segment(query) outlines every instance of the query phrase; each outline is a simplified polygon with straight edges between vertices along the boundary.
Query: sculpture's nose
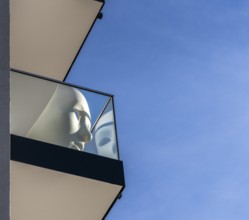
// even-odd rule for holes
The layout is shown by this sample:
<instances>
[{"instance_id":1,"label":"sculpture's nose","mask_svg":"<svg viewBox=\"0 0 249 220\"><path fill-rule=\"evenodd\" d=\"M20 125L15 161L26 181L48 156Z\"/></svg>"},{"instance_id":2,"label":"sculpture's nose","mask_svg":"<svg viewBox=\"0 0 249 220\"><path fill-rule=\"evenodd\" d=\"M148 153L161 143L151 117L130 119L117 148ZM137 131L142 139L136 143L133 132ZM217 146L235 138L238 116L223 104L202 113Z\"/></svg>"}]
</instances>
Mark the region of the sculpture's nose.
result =
<instances>
[{"instance_id":1,"label":"sculpture's nose","mask_svg":"<svg viewBox=\"0 0 249 220\"><path fill-rule=\"evenodd\" d=\"M84 142L88 142L92 139L92 135L90 129L91 125L90 124L90 120L86 117L84 121L83 119L81 123L80 122L80 127L78 133L80 140ZM88 120L89 120L89 123L86 123ZM82 123L83 121L84 123Z\"/></svg>"},{"instance_id":2,"label":"sculpture's nose","mask_svg":"<svg viewBox=\"0 0 249 220\"><path fill-rule=\"evenodd\" d=\"M87 142L91 141L92 137L92 134L91 133L87 128L84 132L83 136L82 134L83 142Z\"/></svg>"}]
</instances>

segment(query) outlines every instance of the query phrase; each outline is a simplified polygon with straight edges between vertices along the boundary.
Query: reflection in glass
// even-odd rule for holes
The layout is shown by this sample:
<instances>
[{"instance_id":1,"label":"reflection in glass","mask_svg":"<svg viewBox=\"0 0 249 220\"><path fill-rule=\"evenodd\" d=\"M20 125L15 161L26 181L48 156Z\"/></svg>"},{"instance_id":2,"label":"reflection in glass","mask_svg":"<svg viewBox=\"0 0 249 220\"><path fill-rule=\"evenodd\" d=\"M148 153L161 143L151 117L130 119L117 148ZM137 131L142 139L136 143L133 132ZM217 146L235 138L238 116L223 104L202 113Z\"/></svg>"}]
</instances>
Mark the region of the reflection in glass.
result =
<instances>
[{"instance_id":1,"label":"reflection in glass","mask_svg":"<svg viewBox=\"0 0 249 220\"><path fill-rule=\"evenodd\" d=\"M94 141L95 141L98 154L103 156L115 159L118 159L117 145L115 127L114 116L112 106L112 102L111 100L103 114L101 116L93 130Z\"/></svg>"}]
</instances>

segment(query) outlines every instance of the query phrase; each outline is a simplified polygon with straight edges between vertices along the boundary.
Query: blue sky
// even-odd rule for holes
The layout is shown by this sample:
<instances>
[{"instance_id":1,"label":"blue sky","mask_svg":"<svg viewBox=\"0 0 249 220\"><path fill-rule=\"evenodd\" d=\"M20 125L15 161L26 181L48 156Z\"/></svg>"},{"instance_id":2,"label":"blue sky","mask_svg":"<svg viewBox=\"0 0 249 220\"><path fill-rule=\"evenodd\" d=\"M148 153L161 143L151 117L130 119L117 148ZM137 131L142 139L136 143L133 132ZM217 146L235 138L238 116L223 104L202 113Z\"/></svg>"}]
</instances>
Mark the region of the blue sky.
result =
<instances>
[{"instance_id":1,"label":"blue sky","mask_svg":"<svg viewBox=\"0 0 249 220\"><path fill-rule=\"evenodd\" d=\"M249 81L249 2L245 0L139 0L106 0L103 20L98 20L72 69L67 81L76 84L115 94L116 114L121 158L124 162L126 186L122 199L118 201L107 218L109 220L149 220L153 219L186 220L248 220L249 212Z\"/></svg>"}]
</instances>

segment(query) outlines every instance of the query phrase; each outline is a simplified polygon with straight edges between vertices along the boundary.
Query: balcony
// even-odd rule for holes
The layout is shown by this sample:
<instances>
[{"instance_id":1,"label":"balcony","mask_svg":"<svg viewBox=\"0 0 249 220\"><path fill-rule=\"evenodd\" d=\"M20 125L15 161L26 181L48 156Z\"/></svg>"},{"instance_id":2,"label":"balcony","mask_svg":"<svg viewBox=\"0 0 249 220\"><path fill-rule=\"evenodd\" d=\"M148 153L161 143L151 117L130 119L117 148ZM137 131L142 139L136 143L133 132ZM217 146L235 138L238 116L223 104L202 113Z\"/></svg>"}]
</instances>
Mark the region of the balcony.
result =
<instances>
[{"instance_id":1,"label":"balcony","mask_svg":"<svg viewBox=\"0 0 249 220\"><path fill-rule=\"evenodd\" d=\"M10 53L11 67L62 81L64 80L70 69L80 50L87 38L96 20L104 5L104 0L51 0L47 1L41 0L10 0Z\"/></svg>"},{"instance_id":2,"label":"balcony","mask_svg":"<svg viewBox=\"0 0 249 220\"><path fill-rule=\"evenodd\" d=\"M73 85L23 72L12 70L11 75L11 216L11 220L36 220L38 215L40 219L52 219L56 220L81 219L95 220L104 219L112 206L120 196L125 185L124 178L123 165L119 158L118 144L113 95Z\"/></svg>"}]
</instances>

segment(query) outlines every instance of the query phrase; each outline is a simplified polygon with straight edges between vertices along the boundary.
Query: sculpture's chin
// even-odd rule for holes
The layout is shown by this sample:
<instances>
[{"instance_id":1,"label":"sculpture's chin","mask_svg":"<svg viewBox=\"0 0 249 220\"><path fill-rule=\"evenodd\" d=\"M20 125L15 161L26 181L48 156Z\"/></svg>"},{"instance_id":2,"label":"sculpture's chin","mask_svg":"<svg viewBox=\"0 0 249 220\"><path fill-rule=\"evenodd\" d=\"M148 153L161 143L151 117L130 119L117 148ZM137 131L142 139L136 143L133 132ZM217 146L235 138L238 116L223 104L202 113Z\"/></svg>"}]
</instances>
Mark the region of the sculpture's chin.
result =
<instances>
[{"instance_id":1,"label":"sculpture's chin","mask_svg":"<svg viewBox=\"0 0 249 220\"><path fill-rule=\"evenodd\" d=\"M72 143L71 148L76 150L83 151L84 149L84 142L76 142L76 141Z\"/></svg>"}]
</instances>

